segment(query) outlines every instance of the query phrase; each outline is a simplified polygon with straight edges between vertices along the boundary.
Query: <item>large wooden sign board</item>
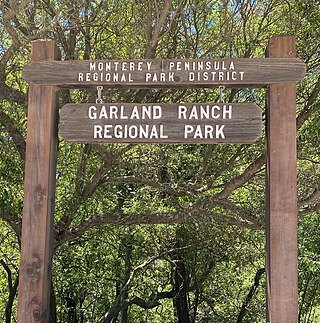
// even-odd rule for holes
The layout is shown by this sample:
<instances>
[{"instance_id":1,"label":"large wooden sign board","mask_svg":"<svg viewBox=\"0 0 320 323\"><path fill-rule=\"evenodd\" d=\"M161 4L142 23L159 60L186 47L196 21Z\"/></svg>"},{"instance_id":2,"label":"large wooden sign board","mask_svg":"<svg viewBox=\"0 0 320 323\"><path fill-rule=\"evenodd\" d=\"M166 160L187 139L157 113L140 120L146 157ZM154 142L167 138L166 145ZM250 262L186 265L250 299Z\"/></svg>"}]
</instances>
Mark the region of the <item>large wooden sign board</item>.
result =
<instances>
[{"instance_id":1,"label":"large wooden sign board","mask_svg":"<svg viewBox=\"0 0 320 323\"><path fill-rule=\"evenodd\" d=\"M114 103L112 104L68 104L63 107L60 114L60 133L67 141L77 143L91 143L95 142L108 143L190 143L253 143L259 138L261 131L261 110L255 103L237 104L216 104L208 103L174 104L151 103L147 104L131 103Z\"/></svg>"},{"instance_id":2,"label":"large wooden sign board","mask_svg":"<svg viewBox=\"0 0 320 323\"><path fill-rule=\"evenodd\" d=\"M167 60L140 60L76 61L53 61L31 62L24 68L23 77L31 84L48 84L64 88L79 88L103 85L109 88L186 88L209 87L223 85L231 87L261 87L273 84L298 82L305 74L305 65L300 59L292 58L240 59L229 59Z\"/></svg>"},{"instance_id":3,"label":"large wooden sign board","mask_svg":"<svg viewBox=\"0 0 320 323\"><path fill-rule=\"evenodd\" d=\"M268 58L250 59L155 60L59 61L54 40L40 40L32 43L31 61L25 68L23 74L30 85L28 108L28 125L25 174L25 193L22 228L18 308L18 323L48 322L52 256L53 217L54 207L58 118L56 103L56 90L67 88L87 88L102 85L108 88L190 88L223 86L232 87L267 87L267 163L266 216L267 258L266 262L267 276L267 321L293 323L298 321L297 257L296 147L295 94L296 84L305 74L305 64L295 57L295 42L293 37L284 36L270 38L268 49ZM261 128L261 111L254 103L208 103L178 103L167 104L155 103L144 104L138 103L68 104L61 109L59 131L69 142L114 142L157 143L252 143L259 137Z\"/></svg>"}]
</instances>

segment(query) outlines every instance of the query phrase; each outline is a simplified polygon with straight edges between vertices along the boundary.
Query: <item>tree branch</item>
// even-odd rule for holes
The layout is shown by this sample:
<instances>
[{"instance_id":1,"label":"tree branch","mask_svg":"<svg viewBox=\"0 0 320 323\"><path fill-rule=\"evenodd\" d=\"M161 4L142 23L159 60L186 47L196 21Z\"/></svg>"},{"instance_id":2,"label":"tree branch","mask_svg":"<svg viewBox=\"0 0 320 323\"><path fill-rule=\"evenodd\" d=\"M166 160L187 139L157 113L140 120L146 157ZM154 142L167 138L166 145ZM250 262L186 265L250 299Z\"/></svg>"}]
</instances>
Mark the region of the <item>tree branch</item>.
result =
<instances>
[{"instance_id":1,"label":"tree branch","mask_svg":"<svg viewBox=\"0 0 320 323\"><path fill-rule=\"evenodd\" d=\"M236 322L238 323L242 322L244 317L246 314L248 310L249 304L252 299L254 295L254 294L259 286L260 281L261 277L265 272L265 268L262 268L257 271L254 279L254 283L251 287L243 303L239 314Z\"/></svg>"},{"instance_id":2,"label":"tree branch","mask_svg":"<svg viewBox=\"0 0 320 323\"><path fill-rule=\"evenodd\" d=\"M320 210L320 203L318 203L312 206L308 206L304 208L303 208L298 212L298 216L304 216L311 213L316 212Z\"/></svg>"},{"instance_id":3,"label":"tree branch","mask_svg":"<svg viewBox=\"0 0 320 323\"><path fill-rule=\"evenodd\" d=\"M172 0L165 0L165 2L161 13L158 19L157 20L152 34L148 33L150 34L148 35L152 37L148 40L147 49L146 47L145 58L146 58L150 59L155 57L155 54L158 43L160 39L161 30L163 26L171 8L172 4ZM150 14L150 6L152 5L152 1L149 1L149 16ZM149 17L148 15L149 19L150 21L150 15Z\"/></svg>"},{"instance_id":4,"label":"tree branch","mask_svg":"<svg viewBox=\"0 0 320 323\"><path fill-rule=\"evenodd\" d=\"M160 305L159 300L164 299L173 298L175 297L175 293L172 289L172 291L161 292L156 294L151 295L151 297L147 301L142 299L142 298L136 296L132 298L127 300L128 301L128 305L130 305L134 304L145 309L150 309Z\"/></svg>"},{"instance_id":5,"label":"tree branch","mask_svg":"<svg viewBox=\"0 0 320 323\"><path fill-rule=\"evenodd\" d=\"M92 196L96 190L100 185L104 176L112 169L113 169L118 162L120 157L122 156L136 145L129 144L114 154L110 154L105 151L101 146L97 145L92 145L92 149L96 151L104 161L101 167L98 169L85 186L83 185L85 184L78 182L82 179L77 178L78 184L78 189L80 184L85 187L80 191L75 191L68 204L70 211L64 214L59 222L56 227L56 239L60 241L65 239L63 237L72 223L72 217L75 210L79 207L81 203ZM82 172L82 177L85 174L80 169L83 166L78 166L80 167L78 171Z\"/></svg>"},{"instance_id":6,"label":"tree branch","mask_svg":"<svg viewBox=\"0 0 320 323\"><path fill-rule=\"evenodd\" d=\"M162 292L154 294L152 294L148 300L145 300L139 297L135 296L131 298L123 300L122 302L113 306L105 315L99 322L102 323L110 323L115 316L122 310L132 305L136 305L144 309L150 309L159 306L160 304L159 300L164 299L171 299L175 297L175 292L173 291L165 291L167 292Z\"/></svg>"},{"instance_id":7,"label":"tree branch","mask_svg":"<svg viewBox=\"0 0 320 323\"><path fill-rule=\"evenodd\" d=\"M93 216L77 227L71 228L62 235L56 235L55 240L55 248L66 242L75 240L89 230L106 224L121 225L125 226L129 225L146 224L174 224L199 220L212 221L227 225L231 225L258 230L263 229L264 225L258 221L254 222L248 220L215 213L197 204L197 205L193 207L185 208L178 212L164 213L136 214L110 213L106 213Z\"/></svg>"},{"instance_id":8,"label":"tree branch","mask_svg":"<svg viewBox=\"0 0 320 323\"><path fill-rule=\"evenodd\" d=\"M0 259L0 263L4 269L7 273L7 277L9 293L9 296L6 303L5 312L5 321L6 323L10 323L11 322L12 310L14 299L16 295L18 286L19 278L19 274L15 279L13 284L12 276L12 272L10 268L7 264L3 259Z\"/></svg>"},{"instance_id":9,"label":"tree branch","mask_svg":"<svg viewBox=\"0 0 320 323\"><path fill-rule=\"evenodd\" d=\"M25 160L26 144L24 138L19 130L16 126L14 121L0 108L0 121L4 126L8 132L9 135L12 139L21 159L24 161Z\"/></svg>"},{"instance_id":10,"label":"tree branch","mask_svg":"<svg viewBox=\"0 0 320 323\"><path fill-rule=\"evenodd\" d=\"M312 193L305 199L298 202L298 207L301 207L305 205L309 205L314 203L319 199L320 195L320 182L318 185Z\"/></svg>"},{"instance_id":11,"label":"tree branch","mask_svg":"<svg viewBox=\"0 0 320 323\"><path fill-rule=\"evenodd\" d=\"M265 163L265 153L264 153L259 157L251 164L250 164L242 174L233 178L230 182L225 184L225 188L213 198L218 199L225 199L236 189L242 186L250 180L256 173Z\"/></svg>"},{"instance_id":12,"label":"tree branch","mask_svg":"<svg viewBox=\"0 0 320 323\"><path fill-rule=\"evenodd\" d=\"M11 270L4 260L2 259L0 259L0 263L7 273L7 278L9 290L10 292L13 286L12 283L12 274Z\"/></svg>"},{"instance_id":13,"label":"tree branch","mask_svg":"<svg viewBox=\"0 0 320 323\"><path fill-rule=\"evenodd\" d=\"M140 297L134 296L130 298L123 299L123 295L128 295L128 290L135 276L141 271L152 264L157 260L164 257L164 256L174 252L178 249L180 250L183 248L174 248L166 251L162 253L150 258L140 265L134 268L122 289L116 300L114 304L108 311L100 320L99 323L108 323L122 311L132 304L139 306L145 309L153 308L160 305L159 300L166 298L172 298L175 296L175 292L173 290L164 292L154 293L150 296L148 300L144 300Z\"/></svg>"},{"instance_id":14,"label":"tree branch","mask_svg":"<svg viewBox=\"0 0 320 323\"><path fill-rule=\"evenodd\" d=\"M297 129L300 129L301 127L308 118L314 113L320 110L320 104L314 104L314 102L318 96L320 92L320 77L319 77L312 91L309 96L307 101L304 107L297 117L296 123L297 125Z\"/></svg>"},{"instance_id":15,"label":"tree branch","mask_svg":"<svg viewBox=\"0 0 320 323\"><path fill-rule=\"evenodd\" d=\"M133 183L142 185L146 185L156 189L158 189L167 194L171 196L177 197L182 196L186 196L189 192L185 190L177 190L171 187L169 184L165 183L161 183L151 179L147 179L140 176L124 176L120 177L107 177L103 179L103 183Z\"/></svg>"},{"instance_id":16,"label":"tree branch","mask_svg":"<svg viewBox=\"0 0 320 323\"><path fill-rule=\"evenodd\" d=\"M88 144L86 144L83 149L83 150L81 158L77 172L75 182L75 190L80 193L83 189L84 180L86 168L89 158L92 149L92 145Z\"/></svg>"},{"instance_id":17,"label":"tree branch","mask_svg":"<svg viewBox=\"0 0 320 323\"><path fill-rule=\"evenodd\" d=\"M21 230L21 218L17 216L13 216L9 214L10 213L6 211L3 205L0 204L0 209L1 219L2 219L12 228L16 235L19 243L20 244ZM1 203L1 199L0 201Z\"/></svg>"},{"instance_id":18,"label":"tree branch","mask_svg":"<svg viewBox=\"0 0 320 323\"><path fill-rule=\"evenodd\" d=\"M119 163L119 158L125 154L136 145L130 144L129 144L122 149L116 153L112 155L105 153L104 156L104 160L105 160L103 164L96 172L91 178L83 190L82 194L83 198L87 198L91 196L95 191L97 189L103 178L110 170L114 168L117 163ZM93 149L101 154L103 150L101 147L96 147L99 145L93 145Z\"/></svg>"}]
</instances>

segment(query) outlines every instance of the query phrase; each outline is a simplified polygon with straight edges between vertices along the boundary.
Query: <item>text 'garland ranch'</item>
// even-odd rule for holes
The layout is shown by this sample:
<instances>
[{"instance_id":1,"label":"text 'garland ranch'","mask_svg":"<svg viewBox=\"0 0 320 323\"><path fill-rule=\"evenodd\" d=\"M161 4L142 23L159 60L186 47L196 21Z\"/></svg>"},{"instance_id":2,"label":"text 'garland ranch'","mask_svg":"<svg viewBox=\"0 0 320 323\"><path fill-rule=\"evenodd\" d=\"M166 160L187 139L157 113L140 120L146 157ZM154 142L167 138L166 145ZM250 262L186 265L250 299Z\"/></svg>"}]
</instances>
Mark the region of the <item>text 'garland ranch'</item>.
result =
<instances>
[{"instance_id":1,"label":"text 'garland ranch'","mask_svg":"<svg viewBox=\"0 0 320 323\"><path fill-rule=\"evenodd\" d=\"M155 104L115 103L113 104L68 104L63 107L60 114L60 132L65 139L72 142L140 143L253 143L259 138L261 130L261 110L255 103L235 104L194 103L190 104Z\"/></svg>"},{"instance_id":2,"label":"text 'garland ranch'","mask_svg":"<svg viewBox=\"0 0 320 323\"><path fill-rule=\"evenodd\" d=\"M141 75L140 72L143 72L143 81L146 83L171 83L183 81L191 82L216 81L224 82L225 81L244 81L245 75L244 71L236 70L234 61L229 61L204 60L200 61L161 61L161 66L160 71L155 71L158 64L151 61L117 61L95 62L97 61L88 62L89 66L89 72L78 72L78 82L98 82L113 83L117 82L122 83L135 83Z\"/></svg>"}]
</instances>

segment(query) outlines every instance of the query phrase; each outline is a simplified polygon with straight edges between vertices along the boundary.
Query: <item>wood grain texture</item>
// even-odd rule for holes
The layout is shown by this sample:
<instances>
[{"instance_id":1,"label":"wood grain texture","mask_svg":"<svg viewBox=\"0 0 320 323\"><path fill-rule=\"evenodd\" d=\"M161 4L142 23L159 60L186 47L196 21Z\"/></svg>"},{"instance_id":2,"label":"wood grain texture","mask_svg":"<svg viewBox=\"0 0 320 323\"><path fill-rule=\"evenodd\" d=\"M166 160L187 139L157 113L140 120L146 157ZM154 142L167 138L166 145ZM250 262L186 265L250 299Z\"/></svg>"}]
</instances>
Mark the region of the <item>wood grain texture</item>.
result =
<instances>
[{"instance_id":1,"label":"wood grain texture","mask_svg":"<svg viewBox=\"0 0 320 323\"><path fill-rule=\"evenodd\" d=\"M298 322L298 277L297 254L297 192L296 185L297 181L296 168L296 86L292 84L276 84L269 87L267 95L267 186L266 202L267 220L266 226L267 230L267 322L279 322L294 323ZM271 37L267 53L269 57L292 57L296 55L294 37Z\"/></svg>"},{"instance_id":2,"label":"wood grain texture","mask_svg":"<svg viewBox=\"0 0 320 323\"><path fill-rule=\"evenodd\" d=\"M18 323L48 322L51 278L52 246L53 219L55 192L55 179L57 140L57 119L56 94L53 86L35 85L29 87L28 112L28 121L25 170L24 205L23 212L22 229L18 305ZM58 53L54 41L47 41L43 40L32 42L32 60L57 59Z\"/></svg>"},{"instance_id":3,"label":"wood grain texture","mask_svg":"<svg viewBox=\"0 0 320 323\"><path fill-rule=\"evenodd\" d=\"M31 84L48 84L63 88L82 88L102 85L108 88L186 88L209 87L221 85L232 87L264 87L269 84L282 83L296 83L305 76L306 66L299 58L251 58L246 59L176 60L132 60L122 61L118 60L100 61L51 61L31 62L24 68L23 77Z\"/></svg>"},{"instance_id":4,"label":"wood grain texture","mask_svg":"<svg viewBox=\"0 0 320 323\"><path fill-rule=\"evenodd\" d=\"M260 137L262 120L261 109L254 103L235 104L231 103L218 104L214 103L170 104L153 103L143 104L133 103L89 104L68 104L63 107L60 113L60 132L63 138L72 143L91 143L95 142L114 143L202 143L210 144L215 143L253 143Z\"/></svg>"}]
</instances>

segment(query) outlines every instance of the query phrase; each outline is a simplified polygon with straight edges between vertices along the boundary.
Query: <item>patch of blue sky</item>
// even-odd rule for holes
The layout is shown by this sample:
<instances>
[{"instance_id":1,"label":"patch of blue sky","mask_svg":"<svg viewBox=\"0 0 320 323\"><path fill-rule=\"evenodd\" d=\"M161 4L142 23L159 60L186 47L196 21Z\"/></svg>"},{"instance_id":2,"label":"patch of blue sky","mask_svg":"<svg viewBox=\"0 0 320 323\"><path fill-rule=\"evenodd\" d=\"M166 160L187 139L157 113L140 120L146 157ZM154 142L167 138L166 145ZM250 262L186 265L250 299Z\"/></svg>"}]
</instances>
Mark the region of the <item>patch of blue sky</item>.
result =
<instances>
[{"instance_id":1,"label":"patch of blue sky","mask_svg":"<svg viewBox=\"0 0 320 323\"><path fill-rule=\"evenodd\" d=\"M91 8L86 9L88 10L82 10L79 12L79 16L82 18L91 14L93 11Z\"/></svg>"},{"instance_id":2,"label":"patch of blue sky","mask_svg":"<svg viewBox=\"0 0 320 323\"><path fill-rule=\"evenodd\" d=\"M221 3L222 2L216 0L212 1L212 2L208 4L208 8L209 7L214 10L219 10L221 7Z\"/></svg>"},{"instance_id":3,"label":"patch of blue sky","mask_svg":"<svg viewBox=\"0 0 320 323\"><path fill-rule=\"evenodd\" d=\"M242 16L240 15L240 11L239 9L242 4L243 1L235 1L234 3L230 2L228 5L228 9L235 15L233 16Z\"/></svg>"},{"instance_id":4,"label":"patch of blue sky","mask_svg":"<svg viewBox=\"0 0 320 323\"><path fill-rule=\"evenodd\" d=\"M62 25L66 27L70 27L70 24L69 20L62 17L61 16L58 20L58 22L62 24Z\"/></svg>"},{"instance_id":5,"label":"patch of blue sky","mask_svg":"<svg viewBox=\"0 0 320 323\"><path fill-rule=\"evenodd\" d=\"M239 1L233 1L235 2L230 1L228 5L228 7L235 15L236 16L240 16L240 11L238 9L242 6L240 5L246 4L250 4L250 6L252 6L258 1L256 0L241 0Z\"/></svg>"},{"instance_id":6,"label":"patch of blue sky","mask_svg":"<svg viewBox=\"0 0 320 323\"><path fill-rule=\"evenodd\" d=\"M91 0L90 5L85 11L84 9L79 12L79 16L82 17L87 16L85 15L90 15L93 11L93 10L97 5L96 1L92 1ZM103 0L101 1L104 2Z\"/></svg>"},{"instance_id":7,"label":"patch of blue sky","mask_svg":"<svg viewBox=\"0 0 320 323\"><path fill-rule=\"evenodd\" d=\"M196 34L197 32L196 27L195 29L194 25L190 25L192 26L189 26L188 30L190 35L191 35L191 36Z\"/></svg>"},{"instance_id":8,"label":"patch of blue sky","mask_svg":"<svg viewBox=\"0 0 320 323\"><path fill-rule=\"evenodd\" d=\"M214 20L212 20L208 22L208 26L209 28L213 28L215 26L213 25L217 25L216 24Z\"/></svg>"},{"instance_id":9,"label":"patch of blue sky","mask_svg":"<svg viewBox=\"0 0 320 323\"><path fill-rule=\"evenodd\" d=\"M14 140L13 139L9 134L5 133L4 134L3 132L2 137L10 141Z\"/></svg>"}]
</instances>

